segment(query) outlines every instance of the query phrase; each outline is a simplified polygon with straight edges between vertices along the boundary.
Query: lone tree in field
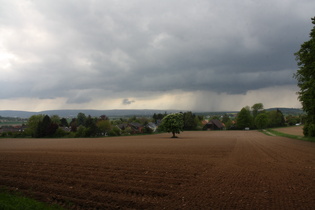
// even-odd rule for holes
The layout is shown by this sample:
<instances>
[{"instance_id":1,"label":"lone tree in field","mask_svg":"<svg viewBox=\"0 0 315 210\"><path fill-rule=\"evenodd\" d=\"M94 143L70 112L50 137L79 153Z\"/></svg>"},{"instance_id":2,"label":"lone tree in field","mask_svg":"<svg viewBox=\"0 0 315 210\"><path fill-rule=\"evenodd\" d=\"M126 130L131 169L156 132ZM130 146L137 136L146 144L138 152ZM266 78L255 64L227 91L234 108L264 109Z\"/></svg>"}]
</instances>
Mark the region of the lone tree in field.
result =
<instances>
[{"instance_id":1,"label":"lone tree in field","mask_svg":"<svg viewBox=\"0 0 315 210\"><path fill-rule=\"evenodd\" d=\"M294 76L297 79L300 90L298 93L299 95L299 100L301 101L303 108L307 115L305 124L303 129L304 131L305 136L315 137L315 27L314 25L310 33L310 40L303 43L299 51L295 53L296 58L299 68ZM312 18L312 22L315 26L315 22L315 17Z\"/></svg>"},{"instance_id":2,"label":"lone tree in field","mask_svg":"<svg viewBox=\"0 0 315 210\"><path fill-rule=\"evenodd\" d=\"M181 113L172 113L174 114L170 114L164 117L162 120L161 126L164 131L168 132L172 132L173 135L172 138L176 138L178 137L174 134L179 134L181 130L182 132L183 130L184 125L183 114Z\"/></svg>"}]
</instances>

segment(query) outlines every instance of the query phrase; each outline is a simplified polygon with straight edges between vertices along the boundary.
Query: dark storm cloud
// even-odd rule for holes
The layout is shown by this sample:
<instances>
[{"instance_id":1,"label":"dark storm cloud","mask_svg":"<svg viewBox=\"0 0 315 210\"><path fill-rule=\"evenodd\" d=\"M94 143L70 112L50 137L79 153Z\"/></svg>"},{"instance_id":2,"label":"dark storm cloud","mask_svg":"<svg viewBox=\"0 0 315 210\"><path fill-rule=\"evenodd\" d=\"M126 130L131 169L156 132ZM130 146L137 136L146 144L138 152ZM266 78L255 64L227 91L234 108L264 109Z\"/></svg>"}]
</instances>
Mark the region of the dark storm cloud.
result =
<instances>
[{"instance_id":1,"label":"dark storm cloud","mask_svg":"<svg viewBox=\"0 0 315 210\"><path fill-rule=\"evenodd\" d=\"M108 97L127 90L135 93L143 91L160 92L173 90L226 92L232 94L273 86L290 85L297 83L291 78L297 67L293 54L307 38L311 27L310 22L315 6L311 1L244 1L240 2L222 1L92 1L86 0L79 3L75 1L13 1L9 3L0 0L2 7L0 13L2 66L0 82L1 98L20 97L36 97L43 98L66 97L69 103L82 103L90 101L96 97ZM125 97L122 104L129 104L134 102Z\"/></svg>"},{"instance_id":2,"label":"dark storm cloud","mask_svg":"<svg viewBox=\"0 0 315 210\"><path fill-rule=\"evenodd\" d=\"M130 100L126 98L124 100L123 98L122 104L125 105L129 105L135 102L134 100Z\"/></svg>"}]
</instances>

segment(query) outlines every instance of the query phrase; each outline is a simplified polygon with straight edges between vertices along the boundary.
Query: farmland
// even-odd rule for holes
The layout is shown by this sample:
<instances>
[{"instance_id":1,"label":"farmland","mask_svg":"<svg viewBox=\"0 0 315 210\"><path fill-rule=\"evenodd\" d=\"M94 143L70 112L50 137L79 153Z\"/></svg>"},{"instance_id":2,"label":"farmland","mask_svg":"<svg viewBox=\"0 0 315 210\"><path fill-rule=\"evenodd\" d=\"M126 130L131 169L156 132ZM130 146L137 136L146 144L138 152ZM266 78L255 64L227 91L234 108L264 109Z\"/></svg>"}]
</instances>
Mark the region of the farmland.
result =
<instances>
[{"instance_id":1,"label":"farmland","mask_svg":"<svg viewBox=\"0 0 315 210\"><path fill-rule=\"evenodd\" d=\"M310 209L315 206L315 143L300 141L281 137L267 136L257 131L215 131L193 132L182 132L177 139L171 139L169 134L118 137L67 139L0 139L0 186L15 190L41 201L56 204L73 209L160 209L164 208L171 209L177 208L188 209Z\"/></svg>"},{"instance_id":2,"label":"farmland","mask_svg":"<svg viewBox=\"0 0 315 210\"><path fill-rule=\"evenodd\" d=\"M304 136L303 133L303 126L294 126L290 127L286 127L274 129L275 130L280 132L289 134L299 136Z\"/></svg>"}]
</instances>

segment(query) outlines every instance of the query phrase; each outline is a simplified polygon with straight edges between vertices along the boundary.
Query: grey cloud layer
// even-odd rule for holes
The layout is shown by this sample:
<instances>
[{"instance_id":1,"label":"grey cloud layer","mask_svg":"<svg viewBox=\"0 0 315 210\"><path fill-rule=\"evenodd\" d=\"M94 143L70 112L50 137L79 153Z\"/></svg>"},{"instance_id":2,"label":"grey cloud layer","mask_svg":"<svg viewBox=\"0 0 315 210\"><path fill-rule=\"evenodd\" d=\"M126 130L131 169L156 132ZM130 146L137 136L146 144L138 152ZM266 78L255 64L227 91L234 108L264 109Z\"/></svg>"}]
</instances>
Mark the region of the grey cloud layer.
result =
<instances>
[{"instance_id":1,"label":"grey cloud layer","mask_svg":"<svg viewBox=\"0 0 315 210\"><path fill-rule=\"evenodd\" d=\"M104 1L73 1L14 1L10 2L0 1L3 6L0 12L1 47L3 52L13 54L14 58L4 58L11 64L1 70L0 87L0 98L19 97L35 97L44 98L67 97L69 103L83 103L93 99L93 97L108 96L126 91L137 93L143 91L159 92L179 89L187 91L206 90L235 94L271 86L296 84L291 75L297 70L293 54L306 39L310 29L310 19L315 8L315 4L308 0L298 1L222 1ZM133 102L126 99L123 103ZM121 96L126 98L131 96Z\"/></svg>"}]
</instances>

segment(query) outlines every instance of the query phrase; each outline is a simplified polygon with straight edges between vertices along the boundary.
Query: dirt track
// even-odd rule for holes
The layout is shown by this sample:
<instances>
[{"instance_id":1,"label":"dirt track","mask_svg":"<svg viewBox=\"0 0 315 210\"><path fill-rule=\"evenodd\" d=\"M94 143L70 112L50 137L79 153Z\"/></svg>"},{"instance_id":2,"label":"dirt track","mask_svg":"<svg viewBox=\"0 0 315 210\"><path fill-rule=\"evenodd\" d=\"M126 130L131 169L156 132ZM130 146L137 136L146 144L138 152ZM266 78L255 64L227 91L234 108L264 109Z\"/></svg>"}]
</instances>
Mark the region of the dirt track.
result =
<instances>
[{"instance_id":1,"label":"dirt track","mask_svg":"<svg viewBox=\"0 0 315 210\"><path fill-rule=\"evenodd\" d=\"M232 131L208 132L183 132L178 139L171 139L169 134L143 136L103 138L99 139L0 139L0 186L4 186L21 191L45 202L56 203L75 209L113 209L117 208L126 209L265 209L315 209L315 143L301 141L279 137L268 136L256 131Z\"/></svg>"}]
</instances>

